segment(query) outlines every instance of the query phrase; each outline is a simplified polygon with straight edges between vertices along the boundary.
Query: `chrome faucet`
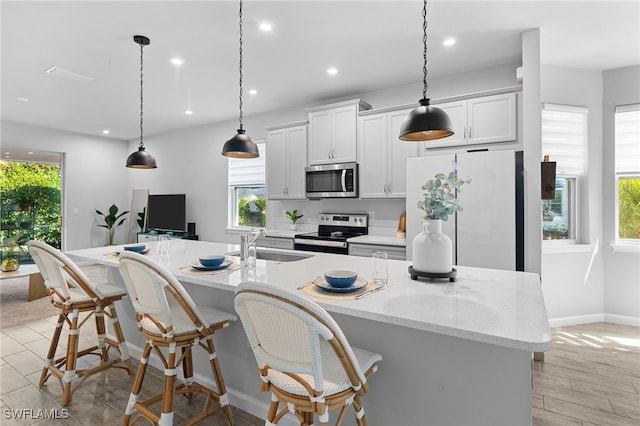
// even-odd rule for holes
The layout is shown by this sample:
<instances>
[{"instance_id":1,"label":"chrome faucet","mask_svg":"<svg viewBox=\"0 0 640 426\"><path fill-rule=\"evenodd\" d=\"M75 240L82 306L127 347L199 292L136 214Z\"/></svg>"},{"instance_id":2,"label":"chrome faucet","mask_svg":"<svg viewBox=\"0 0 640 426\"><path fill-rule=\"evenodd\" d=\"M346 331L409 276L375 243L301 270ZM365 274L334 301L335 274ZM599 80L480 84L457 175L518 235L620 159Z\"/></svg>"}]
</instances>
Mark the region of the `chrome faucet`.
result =
<instances>
[{"instance_id":1,"label":"chrome faucet","mask_svg":"<svg viewBox=\"0 0 640 426\"><path fill-rule=\"evenodd\" d=\"M254 267L256 266L256 259L257 255L256 250L256 242L258 238L262 237L266 237L266 232L264 228L260 228L259 230L252 230L248 233L240 236L240 254L241 266Z\"/></svg>"}]
</instances>

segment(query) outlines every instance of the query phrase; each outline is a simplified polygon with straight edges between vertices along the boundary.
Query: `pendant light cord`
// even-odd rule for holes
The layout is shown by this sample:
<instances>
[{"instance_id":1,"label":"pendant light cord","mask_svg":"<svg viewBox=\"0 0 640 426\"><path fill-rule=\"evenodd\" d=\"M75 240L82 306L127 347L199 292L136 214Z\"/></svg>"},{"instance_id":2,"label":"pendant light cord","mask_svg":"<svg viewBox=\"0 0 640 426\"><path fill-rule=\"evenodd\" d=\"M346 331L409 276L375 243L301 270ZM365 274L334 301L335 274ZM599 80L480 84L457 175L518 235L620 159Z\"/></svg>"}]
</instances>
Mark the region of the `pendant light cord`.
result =
<instances>
[{"instance_id":1,"label":"pendant light cord","mask_svg":"<svg viewBox=\"0 0 640 426\"><path fill-rule=\"evenodd\" d=\"M422 13L423 19L423 58L424 62L423 69L423 99L427 99L427 91L428 87L427 80L427 72L428 74L427 67L427 25L426 12L427 2L428 1L424 0Z\"/></svg>"},{"instance_id":2,"label":"pendant light cord","mask_svg":"<svg viewBox=\"0 0 640 426\"><path fill-rule=\"evenodd\" d=\"M242 14L243 4L242 0L240 0L239 17L239 74L239 129L243 130L243 103L242 99L243 95L243 86L242 88L243 80L242 66L243 64L243 43L242 39L243 34L242 23Z\"/></svg>"},{"instance_id":3,"label":"pendant light cord","mask_svg":"<svg viewBox=\"0 0 640 426\"><path fill-rule=\"evenodd\" d=\"M143 44L140 44L140 142L139 147L144 147L143 142Z\"/></svg>"}]
</instances>

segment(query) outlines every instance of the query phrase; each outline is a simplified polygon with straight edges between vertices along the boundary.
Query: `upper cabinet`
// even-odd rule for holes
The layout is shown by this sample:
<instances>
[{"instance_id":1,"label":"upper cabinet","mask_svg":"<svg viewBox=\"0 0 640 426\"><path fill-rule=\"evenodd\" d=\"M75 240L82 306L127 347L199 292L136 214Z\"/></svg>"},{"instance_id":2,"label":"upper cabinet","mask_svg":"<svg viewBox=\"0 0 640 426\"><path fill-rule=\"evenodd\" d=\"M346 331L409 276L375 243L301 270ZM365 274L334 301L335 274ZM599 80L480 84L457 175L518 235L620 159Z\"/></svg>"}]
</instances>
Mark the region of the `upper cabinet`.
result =
<instances>
[{"instance_id":1,"label":"upper cabinet","mask_svg":"<svg viewBox=\"0 0 640 426\"><path fill-rule=\"evenodd\" d=\"M359 111L369 109L369 105L363 101L356 99L348 101L315 107L307 109L309 120L308 163L310 165L334 163L357 162L357 117Z\"/></svg>"},{"instance_id":2,"label":"upper cabinet","mask_svg":"<svg viewBox=\"0 0 640 426\"><path fill-rule=\"evenodd\" d=\"M448 114L452 121L455 134L447 138L422 143L422 152L432 148L437 148L516 141L516 93L512 92L434 105L442 109Z\"/></svg>"},{"instance_id":3,"label":"upper cabinet","mask_svg":"<svg viewBox=\"0 0 640 426\"><path fill-rule=\"evenodd\" d=\"M359 118L359 130L358 134L359 148L359 172L361 177L367 177L360 179L360 198L404 198L406 194L406 182L405 163L407 158L418 156L417 143L401 141L399 137L400 125L411 109L404 109L395 111L363 114Z\"/></svg>"},{"instance_id":4,"label":"upper cabinet","mask_svg":"<svg viewBox=\"0 0 640 426\"><path fill-rule=\"evenodd\" d=\"M307 127L306 122L277 126L267 128L267 146L268 154L266 160L266 175L268 199L305 199L305 166L307 154Z\"/></svg>"}]
</instances>

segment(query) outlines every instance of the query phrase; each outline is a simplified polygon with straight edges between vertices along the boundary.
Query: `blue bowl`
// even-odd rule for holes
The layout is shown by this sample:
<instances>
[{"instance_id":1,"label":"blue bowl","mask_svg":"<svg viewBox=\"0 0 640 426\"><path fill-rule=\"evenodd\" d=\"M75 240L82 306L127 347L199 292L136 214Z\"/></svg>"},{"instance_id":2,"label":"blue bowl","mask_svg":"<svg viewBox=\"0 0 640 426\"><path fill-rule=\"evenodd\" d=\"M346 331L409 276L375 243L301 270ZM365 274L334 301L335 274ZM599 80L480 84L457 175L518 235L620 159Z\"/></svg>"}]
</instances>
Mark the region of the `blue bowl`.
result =
<instances>
[{"instance_id":1,"label":"blue bowl","mask_svg":"<svg viewBox=\"0 0 640 426\"><path fill-rule=\"evenodd\" d=\"M199 258L199 260L200 264L206 267L216 267L222 265L222 264L225 260L225 256L223 255L207 255L209 256L204 256Z\"/></svg>"},{"instance_id":2,"label":"blue bowl","mask_svg":"<svg viewBox=\"0 0 640 426\"><path fill-rule=\"evenodd\" d=\"M334 287L340 288L344 288L349 287L353 285L357 279L358 275L357 273L351 271L339 270L329 271L324 274L326 282L330 285Z\"/></svg>"},{"instance_id":3,"label":"blue bowl","mask_svg":"<svg viewBox=\"0 0 640 426\"><path fill-rule=\"evenodd\" d=\"M131 246L125 246L124 249L130 251L136 252L139 253L143 252L146 248L146 246L144 245L135 245Z\"/></svg>"}]
</instances>

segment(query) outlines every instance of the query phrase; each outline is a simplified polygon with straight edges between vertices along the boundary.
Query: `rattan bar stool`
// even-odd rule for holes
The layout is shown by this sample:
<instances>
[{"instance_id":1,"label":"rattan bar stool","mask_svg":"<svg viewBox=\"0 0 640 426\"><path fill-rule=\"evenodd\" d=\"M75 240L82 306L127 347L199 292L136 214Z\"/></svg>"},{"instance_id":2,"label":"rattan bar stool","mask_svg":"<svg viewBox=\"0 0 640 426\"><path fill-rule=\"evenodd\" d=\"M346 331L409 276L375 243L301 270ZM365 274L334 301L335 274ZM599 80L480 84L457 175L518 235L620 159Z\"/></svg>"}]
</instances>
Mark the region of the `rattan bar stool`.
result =
<instances>
[{"instance_id":1,"label":"rattan bar stool","mask_svg":"<svg viewBox=\"0 0 640 426\"><path fill-rule=\"evenodd\" d=\"M90 281L79 267L65 255L50 245L36 241L29 241L29 251L39 269L49 293L53 306L59 309L58 322L51 341L46 361L39 383L42 387L51 375L58 379L62 387L62 405L68 405L72 400L72 395L83 382L90 376L112 367L125 369L129 375L133 375L133 368L122 331L118 319L114 303L126 296L126 290L107 283L96 284ZM94 317L98 339L97 345L79 350L79 340L81 328L91 317ZM65 324L68 328L68 338L66 355L55 360L55 353ZM77 369L77 361L87 355L97 355L102 362L93 368ZM106 336L105 316L112 325L116 340L112 340ZM109 351L113 347L119 354L114 358L109 359Z\"/></svg>"},{"instance_id":2,"label":"rattan bar stool","mask_svg":"<svg viewBox=\"0 0 640 426\"><path fill-rule=\"evenodd\" d=\"M205 396L204 406L200 413L186 421L182 425L192 425L222 409L229 423L234 423L231 407L213 342L213 334L237 319L235 315L215 309L197 306L179 281L167 270L140 254L125 251L120 254L120 271L137 315L138 327L146 339L140 362L126 409L123 425L132 424L141 417L160 425L173 425L173 413L174 395L183 394L192 402L200 393ZM164 366L165 384L162 392L144 401L138 401L150 354L153 349ZM198 345L207 352L211 370L217 387L217 392L193 380L192 348ZM184 380L176 384L177 368L181 363ZM160 414L150 406L161 401L161 410ZM178 348L182 349L179 358L177 352Z\"/></svg>"},{"instance_id":3,"label":"rattan bar stool","mask_svg":"<svg viewBox=\"0 0 640 426\"><path fill-rule=\"evenodd\" d=\"M271 392L271 400L265 424L269 426L277 424L284 415L292 412L303 426L312 425L316 414L321 425L329 425L329 411L341 408L334 425L340 425L349 406L353 405L357 424L362 426L367 424L361 398L367 391L367 378L377 370L376 362L382 359L380 355L350 346L338 325L324 309L314 302L275 286L253 282L243 282L236 289L235 306L256 358L262 382L261 390ZM281 402L286 406L278 411Z\"/></svg>"}]
</instances>

